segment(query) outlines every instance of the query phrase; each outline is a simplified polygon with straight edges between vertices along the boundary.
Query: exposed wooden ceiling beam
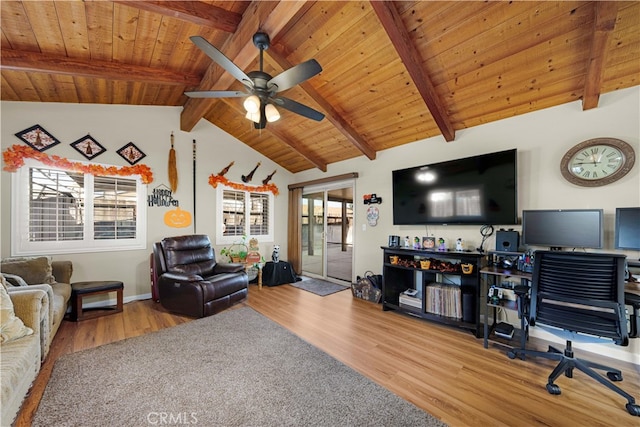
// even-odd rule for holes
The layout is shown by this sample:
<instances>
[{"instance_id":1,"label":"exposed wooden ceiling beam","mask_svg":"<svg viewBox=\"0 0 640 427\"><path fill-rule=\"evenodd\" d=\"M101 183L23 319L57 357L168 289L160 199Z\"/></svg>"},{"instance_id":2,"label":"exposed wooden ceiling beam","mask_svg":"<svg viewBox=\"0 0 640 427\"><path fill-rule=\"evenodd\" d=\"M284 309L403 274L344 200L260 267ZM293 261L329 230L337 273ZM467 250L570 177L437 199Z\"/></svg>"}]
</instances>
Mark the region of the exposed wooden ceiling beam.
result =
<instances>
[{"instance_id":1,"label":"exposed wooden ceiling beam","mask_svg":"<svg viewBox=\"0 0 640 427\"><path fill-rule=\"evenodd\" d=\"M200 75L161 69L92 59L86 60L64 57L33 52L27 52L8 49L2 49L0 53L1 57L0 69L5 70L45 73L112 80L133 81L151 84L172 85L178 85L192 87L197 86L201 80Z\"/></svg>"},{"instance_id":2,"label":"exposed wooden ceiling beam","mask_svg":"<svg viewBox=\"0 0 640 427\"><path fill-rule=\"evenodd\" d=\"M326 113L326 119L330 121L345 137L352 144L372 161L376 158L376 151L368 142L361 137L332 105L323 97L319 93L308 81L299 85ZM289 62L281 51L279 44L271 47L267 52L269 57L275 61L284 71L296 65Z\"/></svg>"},{"instance_id":3,"label":"exposed wooden ceiling beam","mask_svg":"<svg viewBox=\"0 0 640 427\"><path fill-rule=\"evenodd\" d=\"M453 141L455 138L455 131L443 105L427 73L422 67L419 53L415 47L396 7L392 1L381 1L371 0L370 3L399 55L425 103L446 141Z\"/></svg>"},{"instance_id":4,"label":"exposed wooden ceiling beam","mask_svg":"<svg viewBox=\"0 0 640 427\"><path fill-rule=\"evenodd\" d=\"M601 89L601 82L603 75L605 58L608 46L609 38L615 27L618 8L617 2L613 1L597 1L593 3L595 9L594 30L590 52L589 61L587 66L584 91L583 96L583 110L597 108Z\"/></svg>"},{"instance_id":5,"label":"exposed wooden ceiling beam","mask_svg":"<svg viewBox=\"0 0 640 427\"><path fill-rule=\"evenodd\" d=\"M284 143L288 145L302 156L312 164L323 172L327 172L327 163L321 159L316 155L308 150L304 144L299 143L292 140L286 135L280 131L274 126L272 126L267 130Z\"/></svg>"},{"instance_id":6,"label":"exposed wooden ceiling beam","mask_svg":"<svg viewBox=\"0 0 640 427\"><path fill-rule=\"evenodd\" d=\"M247 69L259 54L259 50L252 44L252 36L259 29L268 34L272 38L276 36L304 5L303 1L294 2L284 1L276 3L272 2L254 1L246 10L241 21L238 26L236 32L231 36L220 50L241 69ZM210 109L216 100L203 98L189 98L185 104L181 117L181 130L190 131L196 124ZM229 73L221 72L221 68L216 64L212 63L209 67L197 90L228 90L235 80Z\"/></svg>"},{"instance_id":7,"label":"exposed wooden ceiling beam","mask_svg":"<svg viewBox=\"0 0 640 427\"><path fill-rule=\"evenodd\" d=\"M236 31L238 25L242 18L240 14L228 11L219 7L199 1L130 1L118 0L114 2L121 4L162 15L179 19L197 25L210 27L232 33Z\"/></svg>"}]
</instances>

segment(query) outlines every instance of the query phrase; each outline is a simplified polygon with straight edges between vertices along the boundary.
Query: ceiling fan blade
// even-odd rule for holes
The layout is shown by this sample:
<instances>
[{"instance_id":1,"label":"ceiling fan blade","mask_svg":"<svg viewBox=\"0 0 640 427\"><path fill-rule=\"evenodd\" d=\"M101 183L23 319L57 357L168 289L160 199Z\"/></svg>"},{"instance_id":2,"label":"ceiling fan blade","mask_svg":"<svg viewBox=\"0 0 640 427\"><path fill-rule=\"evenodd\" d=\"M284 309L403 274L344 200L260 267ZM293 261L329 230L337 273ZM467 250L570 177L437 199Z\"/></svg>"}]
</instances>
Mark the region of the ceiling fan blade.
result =
<instances>
[{"instance_id":1,"label":"ceiling fan blade","mask_svg":"<svg viewBox=\"0 0 640 427\"><path fill-rule=\"evenodd\" d=\"M223 68L234 77L245 84L252 81L244 72L220 51L201 36L191 36L190 38L193 43L215 62Z\"/></svg>"},{"instance_id":2,"label":"ceiling fan blade","mask_svg":"<svg viewBox=\"0 0 640 427\"><path fill-rule=\"evenodd\" d=\"M250 94L244 92L238 91L191 91L189 92L184 92L185 95L192 98L223 98L242 97L246 97L250 95Z\"/></svg>"},{"instance_id":3,"label":"ceiling fan blade","mask_svg":"<svg viewBox=\"0 0 640 427\"><path fill-rule=\"evenodd\" d=\"M290 111L310 119L317 121L321 121L325 116L323 113L321 113L314 109L285 97L280 97L271 99L278 105Z\"/></svg>"},{"instance_id":4,"label":"ceiling fan blade","mask_svg":"<svg viewBox=\"0 0 640 427\"><path fill-rule=\"evenodd\" d=\"M320 65L315 59L312 59L295 66L283 72L272 78L267 82L267 86L271 89L273 85L277 86L275 93L280 92L288 89L316 75L322 71L322 67Z\"/></svg>"}]
</instances>

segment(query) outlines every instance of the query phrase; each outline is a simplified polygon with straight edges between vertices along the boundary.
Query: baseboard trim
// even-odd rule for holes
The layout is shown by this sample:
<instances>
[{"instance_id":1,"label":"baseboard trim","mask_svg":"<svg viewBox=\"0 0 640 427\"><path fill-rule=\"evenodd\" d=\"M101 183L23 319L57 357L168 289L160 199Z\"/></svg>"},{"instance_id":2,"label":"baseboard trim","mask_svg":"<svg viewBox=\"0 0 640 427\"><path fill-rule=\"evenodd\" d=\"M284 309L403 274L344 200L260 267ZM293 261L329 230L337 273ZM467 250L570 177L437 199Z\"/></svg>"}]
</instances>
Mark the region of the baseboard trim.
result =
<instances>
[{"instance_id":1,"label":"baseboard trim","mask_svg":"<svg viewBox=\"0 0 640 427\"><path fill-rule=\"evenodd\" d=\"M83 304L83 309L88 308L92 309L105 307L104 308L116 305L116 298L115 297L105 300L97 301ZM123 303L125 304L134 301L145 300L153 298L151 293L146 294L137 295L131 296L123 297Z\"/></svg>"}]
</instances>

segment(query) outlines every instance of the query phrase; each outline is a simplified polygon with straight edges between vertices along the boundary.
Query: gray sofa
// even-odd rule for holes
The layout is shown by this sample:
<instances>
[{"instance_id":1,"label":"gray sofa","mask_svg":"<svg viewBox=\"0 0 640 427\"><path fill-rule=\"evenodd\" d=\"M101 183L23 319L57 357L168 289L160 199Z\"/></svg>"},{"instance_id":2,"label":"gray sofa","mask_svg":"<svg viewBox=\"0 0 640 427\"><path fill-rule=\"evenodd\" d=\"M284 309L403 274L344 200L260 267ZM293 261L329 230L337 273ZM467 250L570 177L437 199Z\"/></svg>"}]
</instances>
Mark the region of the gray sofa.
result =
<instances>
[{"instance_id":1,"label":"gray sofa","mask_svg":"<svg viewBox=\"0 0 640 427\"><path fill-rule=\"evenodd\" d=\"M71 294L71 277L74 269L71 261L53 261L48 257L26 257L22 258L5 258L0 261L0 271L14 287L8 289L8 293L23 290L26 285L31 289L41 289L48 293L49 299L49 314L50 326L43 332L45 339L45 345L42 356L43 360L48 353L50 345L63 320L69 305Z\"/></svg>"},{"instance_id":2,"label":"gray sofa","mask_svg":"<svg viewBox=\"0 0 640 427\"><path fill-rule=\"evenodd\" d=\"M16 316L22 319L23 323L34 331L33 334L8 342L3 342L0 348L1 401L2 403L0 425L11 425L23 401L38 373L42 362L48 354L53 339L61 324L67 310L71 294L71 277L73 269L71 261L53 261L48 257L32 257L30 258L5 258L0 261L0 272L8 284L6 288L8 296L12 300Z\"/></svg>"}]
</instances>

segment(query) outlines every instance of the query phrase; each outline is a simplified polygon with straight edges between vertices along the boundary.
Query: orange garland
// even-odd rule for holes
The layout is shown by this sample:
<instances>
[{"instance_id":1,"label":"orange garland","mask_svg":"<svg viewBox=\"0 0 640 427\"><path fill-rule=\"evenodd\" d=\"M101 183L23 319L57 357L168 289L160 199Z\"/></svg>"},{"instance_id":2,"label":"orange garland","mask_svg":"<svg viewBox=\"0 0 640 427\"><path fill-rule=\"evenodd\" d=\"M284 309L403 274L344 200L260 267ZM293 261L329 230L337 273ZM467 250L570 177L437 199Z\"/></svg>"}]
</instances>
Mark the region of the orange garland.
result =
<instances>
[{"instance_id":1,"label":"orange garland","mask_svg":"<svg viewBox=\"0 0 640 427\"><path fill-rule=\"evenodd\" d=\"M145 164L120 167L113 166L107 167L95 164L87 164L78 162L74 162L56 155L49 156L30 147L21 145L13 145L3 152L3 156L5 164L4 170L10 172L15 172L24 165L24 158L32 158L46 165L56 167L67 170L95 175L128 176L135 175L139 175L143 183L148 184L153 181L153 174L150 168Z\"/></svg>"},{"instance_id":2,"label":"orange garland","mask_svg":"<svg viewBox=\"0 0 640 427\"><path fill-rule=\"evenodd\" d=\"M215 188L220 184L230 187L234 189L243 191L266 192L272 192L276 196L280 193L276 185L272 183L269 183L265 185L257 186L249 186L239 183L232 182L228 180L228 179L221 175L215 175L211 174L208 180L209 184Z\"/></svg>"}]
</instances>

